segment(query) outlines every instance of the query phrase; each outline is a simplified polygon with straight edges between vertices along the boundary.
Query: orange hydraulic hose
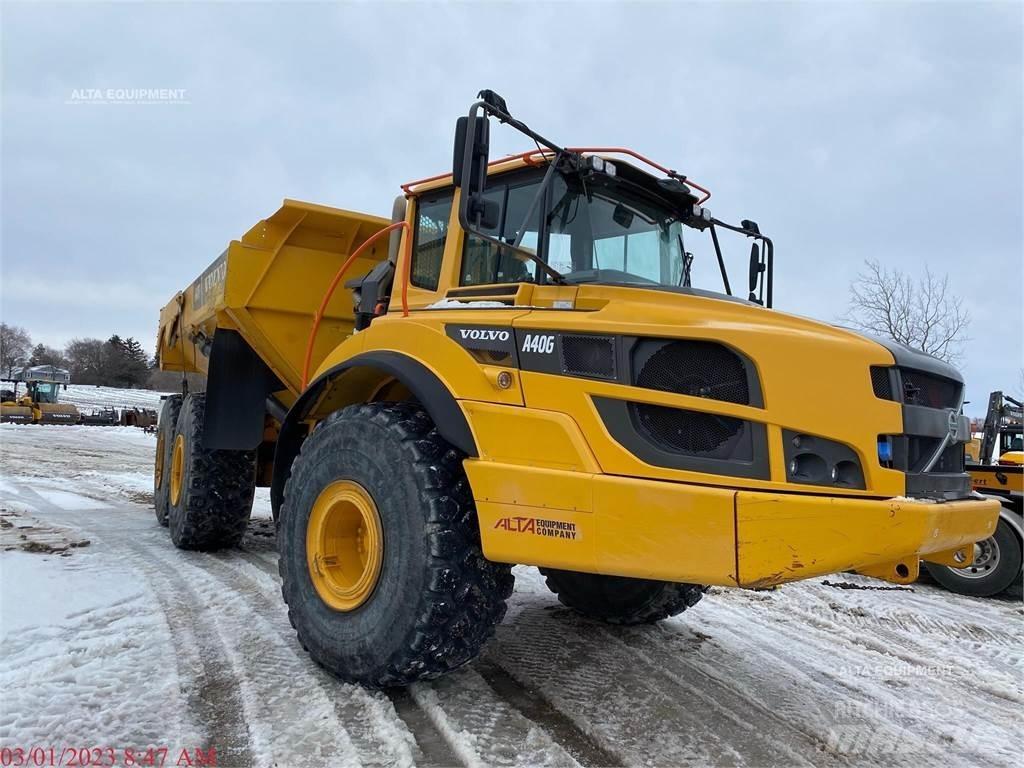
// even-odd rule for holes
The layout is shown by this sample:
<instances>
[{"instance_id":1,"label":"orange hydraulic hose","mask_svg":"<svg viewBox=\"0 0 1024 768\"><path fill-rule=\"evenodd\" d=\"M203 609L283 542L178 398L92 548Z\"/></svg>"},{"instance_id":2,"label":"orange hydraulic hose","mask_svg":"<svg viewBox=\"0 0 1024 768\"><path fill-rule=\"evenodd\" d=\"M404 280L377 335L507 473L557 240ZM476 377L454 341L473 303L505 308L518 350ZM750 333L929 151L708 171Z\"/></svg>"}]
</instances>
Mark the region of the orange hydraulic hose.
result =
<instances>
[{"instance_id":1,"label":"orange hydraulic hose","mask_svg":"<svg viewBox=\"0 0 1024 768\"><path fill-rule=\"evenodd\" d=\"M309 371L314 342L326 308L337 286L351 265L363 252L368 246L385 234L400 228L408 228L408 222L402 221L390 225L372 235L359 246L346 260L336 274L329 286L315 315L312 327L307 341L302 378L301 390L305 390L309 382ZM407 254L402 291L403 316L408 316L407 294L410 254Z\"/></svg>"}]
</instances>

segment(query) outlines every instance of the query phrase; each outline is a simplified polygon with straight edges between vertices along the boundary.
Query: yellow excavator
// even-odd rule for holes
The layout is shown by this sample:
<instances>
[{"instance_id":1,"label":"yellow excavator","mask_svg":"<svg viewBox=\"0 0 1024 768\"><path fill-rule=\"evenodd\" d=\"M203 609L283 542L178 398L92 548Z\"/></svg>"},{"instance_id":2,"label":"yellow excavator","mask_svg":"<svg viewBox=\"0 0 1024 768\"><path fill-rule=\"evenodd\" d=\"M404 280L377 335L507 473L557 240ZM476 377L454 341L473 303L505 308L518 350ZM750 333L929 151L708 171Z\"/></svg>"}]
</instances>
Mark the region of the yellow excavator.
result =
<instances>
[{"instance_id":1,"label":"yellow excavator","mask_svg":"<svg viewBox=\"0 0 1024 768\"><path fill-rule=\"evenodd\" d=\"M1002 593L1015 584L1019 584L1024 560L1024 448L1024 403L1000 391L991 392L981 438L968 448L966 468L974 491L1000 501L1002 507L996 531L992 536L975 544L973 561L969 566L957 568L926 562L925 566L931 576L947 589L962 594L976 596L989 596Z\"/></svg>"},{"instance_id":2,"label":"yellow excavator","mask_svg":"<svg viewBox=\"0 0 1024 768\"><path fill-rule=\"evenodd\" d=\"M62 386L66 389L70 379L70 374L67 370L50 365L41 365L14 370L4 381L12 383L14 388L0 391L0 422L9 423L54 424L78 424L80 420L79 410L73 405L58 402L59 391ZM21 383L25 383L25 393L19 396L18 389Z\"/></svg>"}]
</instances>

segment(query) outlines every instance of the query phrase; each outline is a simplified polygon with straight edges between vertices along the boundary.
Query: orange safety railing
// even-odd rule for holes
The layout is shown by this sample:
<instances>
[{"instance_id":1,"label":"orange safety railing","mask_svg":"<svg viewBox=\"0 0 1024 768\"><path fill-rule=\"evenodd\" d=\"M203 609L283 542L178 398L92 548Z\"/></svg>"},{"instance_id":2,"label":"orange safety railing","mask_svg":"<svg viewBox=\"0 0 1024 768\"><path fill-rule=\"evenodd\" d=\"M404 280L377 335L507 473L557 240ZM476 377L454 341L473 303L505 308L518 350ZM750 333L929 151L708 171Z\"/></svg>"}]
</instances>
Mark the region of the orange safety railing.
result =
<instances>
[{"instance_id":1,"label":"orange safety railing","mask_svg":"<svg viewBox=\"0 0 1024 768\"><path fill-rule=\"evenodd\" d=\"M307 342L302 377L302 390L305 390L309 382L309 371L314 343L319 327L328 304L336 288L351 265L363 253L366 248L382 236L398 229L409 229L408 222L403 221L394 223L375 233L361 244L346 260L340 268L331 282L315 315L312 327ZM403 317L408 317L408 304L407 289L409 277L411 254L407 252L403 271L401 291Z\"/></svg>"},{"instance_id":2,"label":"orange safety railing","mask_svg":"<svg viewBox=\"0 0 1024 768\"><path fill-rule=\"evenodd\" d=\"M675 171L663 166L633 150L627 148L605 147L569 147L568 151L579 153L601 153L626 155L646 164L668 176L675 175ZM494 166L521 159L530 164L535 164L532 159L539 156L543 158L555 153L550 150L539 150L535 149L520 153L507 156L489 162L488 167ZM403 184L401 187L408 195L416 186L450 177L451 173L443 173ZM702 204L711 198L712 193L705 187L687 178L682 182L688 186L701 192L703 196L697 203Z\"/></svg>"}]
</instances>

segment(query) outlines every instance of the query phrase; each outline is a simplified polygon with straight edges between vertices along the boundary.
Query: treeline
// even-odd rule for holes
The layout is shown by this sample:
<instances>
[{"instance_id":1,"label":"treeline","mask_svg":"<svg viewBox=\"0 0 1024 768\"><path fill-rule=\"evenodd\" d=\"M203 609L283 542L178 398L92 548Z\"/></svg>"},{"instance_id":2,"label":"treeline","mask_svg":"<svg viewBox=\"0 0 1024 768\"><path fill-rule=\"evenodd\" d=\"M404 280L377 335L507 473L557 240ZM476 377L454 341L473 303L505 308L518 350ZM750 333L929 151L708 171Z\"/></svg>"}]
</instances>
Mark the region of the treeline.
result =
<instances>
[{"instance_id":1,"label":"treeline","mask_svg":"<svg viewBox=\"0 0 1024 768\"><path fill-rule=\"evenodd\" d=\"M0 323L0 373L8 378L15 369L27 366L50 365L69 370L74 383L130 388L143 388L151 385L156 362L145 352L140 342L131 337L123 338L116 334L105 340L90 338L74 338L61 350L40 343L34 344L25 328Z\"/></svg>"}]
</instances>

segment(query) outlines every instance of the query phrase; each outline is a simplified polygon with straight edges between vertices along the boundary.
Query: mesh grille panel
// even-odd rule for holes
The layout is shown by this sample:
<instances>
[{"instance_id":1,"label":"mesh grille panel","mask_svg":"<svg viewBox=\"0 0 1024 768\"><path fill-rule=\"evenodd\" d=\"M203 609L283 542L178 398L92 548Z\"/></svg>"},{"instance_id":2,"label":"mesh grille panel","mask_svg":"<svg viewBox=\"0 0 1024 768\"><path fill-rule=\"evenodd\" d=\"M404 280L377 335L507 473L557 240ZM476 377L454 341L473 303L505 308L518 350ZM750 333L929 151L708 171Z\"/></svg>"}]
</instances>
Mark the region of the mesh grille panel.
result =
<instances>
[{"instance_id":1,"label":"mesh grille panel","mask_svg":"<svg viewBox=\"0 0 1024 768\"><path fill-rule=\"evenodd\" d=\"M903 402L909 405L916 405L934 408L954 408L958 406L962 386L958 382L913 370L907 369L901 369L901 373L903 385Z\"/></svg>"},{"instance_id":2,"label":"mesh grille panel","mask_svg":"<svg viewBox=\"0 0 1024 768\"><path fill-rule=\"evenodd\" d=\"M872 386L875 396L881 399L894 400L893 395L889 368L876 366L870 367Z\"/></svg>"},{"instance_id":3,"label":"mesh grille panel","mask_svg":"<svg viewBox=\"0 0 1024 768\"><path fill-rule=\"evenodd\" d=\"M739 357L729 349L716 343L696 341L673 341L663 345L647 359L635 376L635 386L741 404L749 404L749 391L745 367Z\"/></svg>"},{"instance_id":4,"label":"mesh grille panel","mask_svg":"<svg viewBox=\"0 0 1024 768\"><path fill-rule=\"evenodd\" d=\"M700 456L714 455L727 441L739 434L744 426L744 421L736 418L635 402L632 407L640 426L656 444L665 450Z\"/></svg>"},{"instance_id":5,"label":"mesh grille panel","mask_svg":"<svg viewBox=\"0 0 1024 768\"><path fill-rule=\"evenodd\" d=\"M615 351L614 339L610 337L602 337L575 335L563 335L561 339L562 371L572 374L609 379L616 379Z\"/></svg>"}]
</instances>

